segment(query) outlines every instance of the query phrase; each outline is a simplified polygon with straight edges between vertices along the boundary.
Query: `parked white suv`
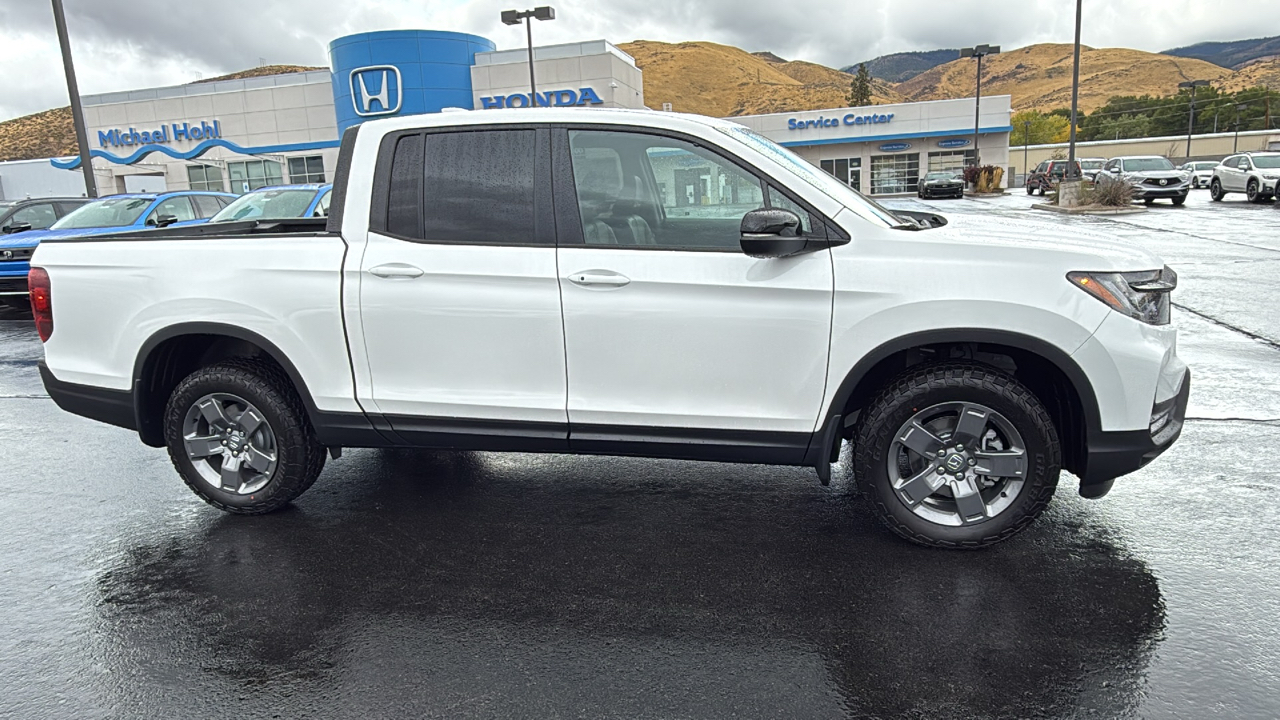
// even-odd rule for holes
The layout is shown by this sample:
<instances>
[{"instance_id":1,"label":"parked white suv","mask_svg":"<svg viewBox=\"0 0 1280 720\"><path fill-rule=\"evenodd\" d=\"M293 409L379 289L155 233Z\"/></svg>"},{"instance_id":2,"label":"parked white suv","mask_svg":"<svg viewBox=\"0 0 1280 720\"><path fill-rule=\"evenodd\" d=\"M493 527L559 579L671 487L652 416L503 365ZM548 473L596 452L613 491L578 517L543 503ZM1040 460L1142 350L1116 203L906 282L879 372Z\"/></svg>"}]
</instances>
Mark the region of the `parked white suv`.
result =
<instances>
[{"instance_id":1,"label":"parked white suv","mask_svg":"<svg viewBox=\"0 0 1280 720\"><path fill-rule=\"evenodd\" d=\"M1276 196L1278 183L1280 183L1280 152L1257 152L1231 156L1225 159L1215 168L1210 184L1211 198L1216 201L1222 200L1225 195L1232 192L1244 192L1250 202L1258 203L1267 201Z\"/></svg>"},{"instance_id":2,"label":"parked white suv","mask_svg":"<svg viewBox=\"0 0 1280 720\"><path fill-rule=\"evenodd\" d=\"M32 262L32 302L45 353L41 374L50 395L66 410L135 430L149 446L166 447L182 479L205 501L230 513L268 513L301 495L342 446L609 454L811 466L825 485L844 440L852 441L852 471L875 512L895 533L922 544L963 548L992 544L1019 532L1044 510L1064 468L1080 478L1080 494L1094 498L1168 448L1181 430L1191 380L1169 321L1176 276L1148 251L1055 225L889 211L776 144L732 122L669 113L546 108L411 116L368 122L344 134L328 220L249 221L42 243Z\"/></svg>"}]
</instances>

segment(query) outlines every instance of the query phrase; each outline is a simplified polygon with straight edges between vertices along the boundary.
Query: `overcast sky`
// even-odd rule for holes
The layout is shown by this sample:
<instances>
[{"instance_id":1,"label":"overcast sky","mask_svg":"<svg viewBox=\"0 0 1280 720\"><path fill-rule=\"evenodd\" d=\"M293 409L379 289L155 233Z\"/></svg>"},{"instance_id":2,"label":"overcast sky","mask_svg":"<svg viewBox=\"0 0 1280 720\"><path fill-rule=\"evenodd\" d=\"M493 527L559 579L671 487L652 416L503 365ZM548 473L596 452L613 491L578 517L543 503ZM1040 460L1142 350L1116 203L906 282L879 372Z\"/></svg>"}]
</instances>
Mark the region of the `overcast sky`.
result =
<instances>
[{"instance_id":1,"label":"overcast sky","mask_svg":"<svg viewBox=\"0 0 1280 720\"><path fill-rule=\"evenodd\" d=\"M412 28L466 31L489 37L501 48L523 47L524 28L503 26L497 19L510 0L169 0L64 0L81 92L87 94L185 83L266 63L327 65L327 41L345 34L383 29ZM553 0L558 19L534 24L536 45L603 38L618 43L639 39L667 41L707 40L838 67L886 53L990 43L1012 48L1039 42L1071 42L1073 30L1073 5L1067 0L800 0L762 2L756 0ZM1085 0L1083 43L1097 47L1128 47L1156 51L1207 40L1235 40L1280 34L1280 0ZM68 101L49 0L0 0L0 120L65 105Z\"/></svg>"}]
</instances>

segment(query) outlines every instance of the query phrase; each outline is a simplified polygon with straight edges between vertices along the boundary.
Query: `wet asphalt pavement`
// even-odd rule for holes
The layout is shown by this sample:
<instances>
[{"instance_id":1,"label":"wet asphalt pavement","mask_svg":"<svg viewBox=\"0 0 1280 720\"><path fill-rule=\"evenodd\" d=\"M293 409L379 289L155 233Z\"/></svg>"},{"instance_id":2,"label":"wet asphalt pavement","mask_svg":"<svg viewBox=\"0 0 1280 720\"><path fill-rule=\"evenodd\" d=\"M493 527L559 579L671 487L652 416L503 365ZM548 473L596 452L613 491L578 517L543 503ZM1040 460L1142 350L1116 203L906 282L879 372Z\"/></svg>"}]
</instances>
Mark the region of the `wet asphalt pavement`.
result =
<instances>
[{"instance_id":1,"label":"wet asphalt pavement","mask_svg":"<svg viewBox=\"0 0 1280 720\"><path fill-rule=\"evenodd\" d=\"M1197 375L1182 441L1100 501L1081 500L1066 476L1048 513L1019 538L984 552L963 553L918 549L887 534L850 490L847 463L823 489L812 470L609 458L356 450L329 464L315 487L284 512L260 518L229 517L203 504L182 485L162 451L145 448L132 433L62 413L45 397L34 366L42 353L28 317L0 312L0 718L314 718L489 717L1276 718L1280 714L1280 475L1275 471L1280 435L1280 207L1210 202L1199 190L1187 206L1110 219L1062 218L1029 210L1027 197L928 203L950 214L977 212L1076 224L1150 245L1179 271L1180 352Z\"/></svg>"}]
</instances>

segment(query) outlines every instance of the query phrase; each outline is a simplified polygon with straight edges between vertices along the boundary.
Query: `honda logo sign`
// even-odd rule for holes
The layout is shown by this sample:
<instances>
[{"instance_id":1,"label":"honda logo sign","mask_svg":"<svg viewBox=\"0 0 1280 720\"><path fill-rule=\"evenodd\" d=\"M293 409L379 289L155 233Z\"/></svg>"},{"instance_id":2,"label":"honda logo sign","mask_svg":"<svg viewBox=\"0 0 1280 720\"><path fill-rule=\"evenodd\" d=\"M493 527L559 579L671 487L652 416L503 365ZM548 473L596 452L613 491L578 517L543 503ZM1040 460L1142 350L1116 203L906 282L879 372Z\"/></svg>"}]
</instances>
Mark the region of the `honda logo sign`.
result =
<instances>
[{"instance_id":1,"label":"honda logo sign","mask_svg":"<svg viewBox=\"0 0 1280 720\"><path fill-rule=\"evenodd\" d=\"M396 114L400 109L403 97L400 71L397 67L389 65L380 65L358 68L351 71L349 80L354 108L357 115L364 117Z\"/></svg>"}]
</instances>

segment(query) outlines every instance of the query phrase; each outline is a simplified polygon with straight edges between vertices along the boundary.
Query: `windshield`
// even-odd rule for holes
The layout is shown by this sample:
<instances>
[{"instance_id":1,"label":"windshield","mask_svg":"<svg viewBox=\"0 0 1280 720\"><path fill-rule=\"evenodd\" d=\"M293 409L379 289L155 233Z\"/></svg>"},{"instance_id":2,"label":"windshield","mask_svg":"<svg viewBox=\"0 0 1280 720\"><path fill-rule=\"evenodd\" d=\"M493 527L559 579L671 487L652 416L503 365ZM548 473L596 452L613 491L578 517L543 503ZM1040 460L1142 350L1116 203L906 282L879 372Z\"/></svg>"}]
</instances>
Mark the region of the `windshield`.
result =
<instances>
[{"instance_id":1,"label":"windshield","mask_svg":"<svg viewBox=\"0 0 1280 720\"><path fill-rule=\"evenodd\" d=\"M1123 171L1128 172L1161 171L1174 169L1173 165L1167 158L1131 158L1123 160Z\"/></svg>"},{"instance_id":2,"label":"windshield","mask_svg":"<svg viewBox=\"0 0 1280 720\"><path fill-rule=\"evenodd\" d=\"M1280 168L1280 156L1251 156L1255 167L1260 168L1273 169Z\"/></svg>"},{"instance_id":3,"label":"windshield","mask_svg":"<svg viewBox=\"0 0 1280 720\"><path fill-rule=\"evenodd\" d=\"M929 180L952 180L957 178L957 172L944 172L940 171L938 172L929 172L924 179Z\"/></svg>"},{"instance_id":4,"label":"windshield","mask_svg":"<svg viewBox=\"0 0 1280 720\"><path fill-rule=\"evenodd\" d=\"M1219 164L1215 162L1198 162L1194 164L1194 170L1211 170Z\"/></svg>"},{"instance_id":5,"label":"windshield","mask_svg":"<svg viewBox=\"0 0 1280 720\"><path fill-rule=\"evenodd\" d=\"M1081 168L1085 170L1097 170L1102 168L1105 162L1102 160L1089 160L1088 159L1079 161Z\"/></svg>"},{"instance_id":6,"label":"windshield","mask_svg":"<svg viewBox=\"0 0 1280 720\"><path fill-rule=\"evenodd\" d=\"M135 198L110 198L87 204L75 210L53 224L50 229L75 229L128 226L137 221L147 207L154 201L150 198Z\"/></svg>"},{"instance_id":7,"label":"windshield","mask_svg":"<svg viewBox=\"0 0 1280 720\"><path fill-rule=\"evenodd\" d=\"M260 190L241 196L211 218L210 223L227 222L240 220L281 219L303 217L316 193L313 189L276 189L274 190Z\"/></svg>"},{"instance_id":8,"label":"windshield","mask_svg":"<svg viewBox=\"0 0 1280 720\"><path fill-rule=\"evenodd\" d=\"M878 222L887 227L895 227L910 223L898 217L886 208L840 181L833 176L804 160L791 151L745 127L739 126L716 126L717 130L740 141L785 166L798 177L829 196L842 202L861 217L873 222Z\"/></svg>"}]
</instances>

